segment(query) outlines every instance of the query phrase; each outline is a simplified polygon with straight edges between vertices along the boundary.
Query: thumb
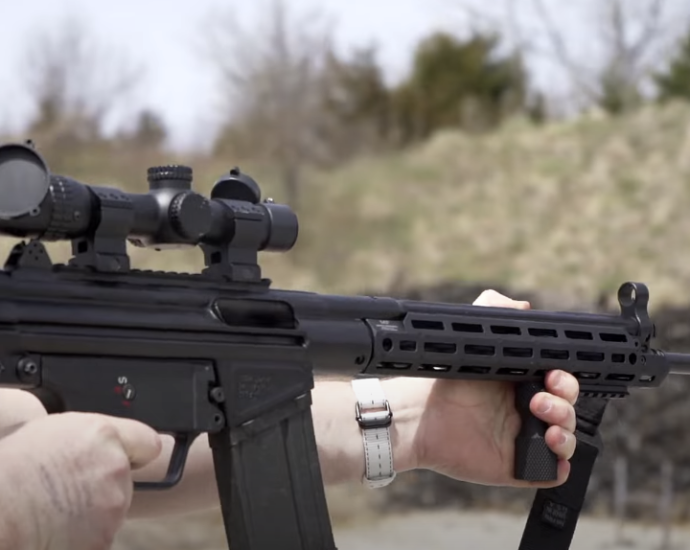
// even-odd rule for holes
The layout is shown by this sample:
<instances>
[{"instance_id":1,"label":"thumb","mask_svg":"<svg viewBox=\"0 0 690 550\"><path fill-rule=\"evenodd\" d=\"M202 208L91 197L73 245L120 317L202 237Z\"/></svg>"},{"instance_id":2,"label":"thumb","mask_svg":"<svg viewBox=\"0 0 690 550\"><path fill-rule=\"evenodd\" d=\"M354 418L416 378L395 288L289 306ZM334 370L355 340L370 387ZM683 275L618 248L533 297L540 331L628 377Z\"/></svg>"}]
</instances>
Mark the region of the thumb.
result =
<instances>
[{"instance_id":1,"label":"thumb","mask_svg":"<svg viewBox=\"0 0 690 550\"><path fill-rule=\"evenodd\" d=\"M480 296L473 302L473 305L491 307L500 307L525 310L530 309L530 303L526 301L516 301L494 290L490 289L482 292Z\"/></svg>"}]
</instances>

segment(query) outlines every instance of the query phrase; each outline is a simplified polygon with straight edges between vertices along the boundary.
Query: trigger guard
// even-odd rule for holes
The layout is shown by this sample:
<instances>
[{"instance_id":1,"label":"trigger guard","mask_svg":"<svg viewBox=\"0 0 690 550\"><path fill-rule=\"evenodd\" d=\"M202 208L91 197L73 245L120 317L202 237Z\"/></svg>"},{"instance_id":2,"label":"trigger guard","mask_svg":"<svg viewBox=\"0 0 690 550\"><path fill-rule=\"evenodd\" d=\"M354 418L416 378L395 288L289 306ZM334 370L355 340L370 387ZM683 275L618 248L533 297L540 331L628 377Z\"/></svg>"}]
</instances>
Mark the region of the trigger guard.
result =
<instances>
[{"instance_id":1,"label":"trigger guard","mask_svg":"<svg viewBox=\"0 0 690 550\"><path fill-rule=\"evenodd\" d=\"M190 449L194 441L198 437L198 433L192 434L171 434L175 441L165 477L159 481L134 481L134 490L164 490L169 489L175 486L181 481Z\"/></svg>"}]
</instances>

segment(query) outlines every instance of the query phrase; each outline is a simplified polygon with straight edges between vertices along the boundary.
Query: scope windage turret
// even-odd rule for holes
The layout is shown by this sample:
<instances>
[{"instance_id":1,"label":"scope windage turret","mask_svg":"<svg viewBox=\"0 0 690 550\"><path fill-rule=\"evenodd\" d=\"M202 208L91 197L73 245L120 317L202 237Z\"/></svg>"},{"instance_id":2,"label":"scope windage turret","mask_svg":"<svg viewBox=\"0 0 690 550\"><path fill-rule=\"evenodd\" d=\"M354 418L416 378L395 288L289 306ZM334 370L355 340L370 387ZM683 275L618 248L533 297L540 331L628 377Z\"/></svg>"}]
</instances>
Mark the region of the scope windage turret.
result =
<instances>
[{"instance_id":1,"label":"scope windage turret","mask_svg":"<svg viewBox=\"0 0 690 550\"><path fill-rule=\"evenodd\" d=\"M148 169L149 193L133 194L111 187L87 185L68 177L51 174L42 156L28 143L0 145L0 233L11 236L32 238L49 241L80 238L92 235L106 225L128 227L127 238L135 245L158 248L175 248L200 244L225 245L237 249L288 251L294 246L298 235L298 218L289 206L272 203L270 199L262 202L259 185L249 176L234 168L216 182L209 199L192 190L193 170L185 166L159 166Z\"/></svg>"}]
</instances>

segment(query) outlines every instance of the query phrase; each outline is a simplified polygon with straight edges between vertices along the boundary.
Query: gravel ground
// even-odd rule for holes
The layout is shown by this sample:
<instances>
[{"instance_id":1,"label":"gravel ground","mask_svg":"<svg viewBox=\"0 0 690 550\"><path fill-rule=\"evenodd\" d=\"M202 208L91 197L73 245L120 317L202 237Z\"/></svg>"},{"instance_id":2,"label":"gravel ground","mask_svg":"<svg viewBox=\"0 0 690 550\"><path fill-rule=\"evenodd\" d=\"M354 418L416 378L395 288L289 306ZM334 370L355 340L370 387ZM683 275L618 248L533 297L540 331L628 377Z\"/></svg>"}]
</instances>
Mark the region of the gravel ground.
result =
<instances>
[{"instance_id":1,"label":"gravel ground","mask_svg":"<svg viewBox=\"0 0 690 550\"><path fill-rule=\"evenodd\" d=\"M339 550L447 550L517 550L524 523L524 517L510 514L449 511L417 512L364 522L359 521L335 528L336 542ZM131 523L122 532L112 550L227 550L218 518L214 515L203 515L195 518ZM629 524L624 530L624 540L617 542L617 530L614 522L582 518L570 550L661 550L662 532L658 527ZM690 528L677 527L671 533L671 545L664 550L690 550Z\"/></svg>"},{"instance_id":2,"label":"gravel ground","mask_svg":"<svg viewBox=\"0 0 690 550\"><path fill-rule=\"evenodd\" d=\"M524 525L524 517L495 513L459 513L454 510L434 513L417 513L385 519L368 526L339 530L337 536L338 550L362 550L374 547L378 550L415 550L423 548L431 550L510 550L517 549ZM615 523L584 518L579 524L570 550L656 550L661 548L661 529L628 525L623 532L624 539L617 544L617 532ZM673 548L690 548L690 530L678 530L672 533Z\"/></svg>"}]
</instances>

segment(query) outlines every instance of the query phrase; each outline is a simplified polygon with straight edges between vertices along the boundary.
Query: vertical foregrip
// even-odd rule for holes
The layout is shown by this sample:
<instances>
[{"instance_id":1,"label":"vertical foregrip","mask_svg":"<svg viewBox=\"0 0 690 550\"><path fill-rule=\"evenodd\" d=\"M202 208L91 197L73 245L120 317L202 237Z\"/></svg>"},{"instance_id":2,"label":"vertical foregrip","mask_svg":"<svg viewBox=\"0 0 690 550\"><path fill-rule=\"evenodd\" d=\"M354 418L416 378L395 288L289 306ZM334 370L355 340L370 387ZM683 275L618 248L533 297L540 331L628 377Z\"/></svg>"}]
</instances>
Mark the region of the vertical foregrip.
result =
<instances>
[{"instance_id":1,"label":"vertical foregrip","mask_svg":"<svg viewBox=\"0 0 690 550\"><path fill-rule=\"evenodd\" d=\"M227 429L220 433L209 436L213 453L217 482L224 521L230 547L245 550L336 550L330 522L315 440L310 407L310 396L306 395L244 425Z\"/></svg>"},{"instance_id":2,"label":"vertical foregrip","mask_svg":"<svg viewBox=\"0 0 690 550\"><path fill-rule=\"evenodd\" d=\"M553 481L557 479L558 458L548 446L545 440L547 424L534 416L530 410L530 402L537 393L544 391L544 384L533 382L524 382L516 385L515 392L515 405L521 419L521 426L520 431L515 441L515 452L514 475L516 479L528 481Z\"/></svg>"}]
</instances>

